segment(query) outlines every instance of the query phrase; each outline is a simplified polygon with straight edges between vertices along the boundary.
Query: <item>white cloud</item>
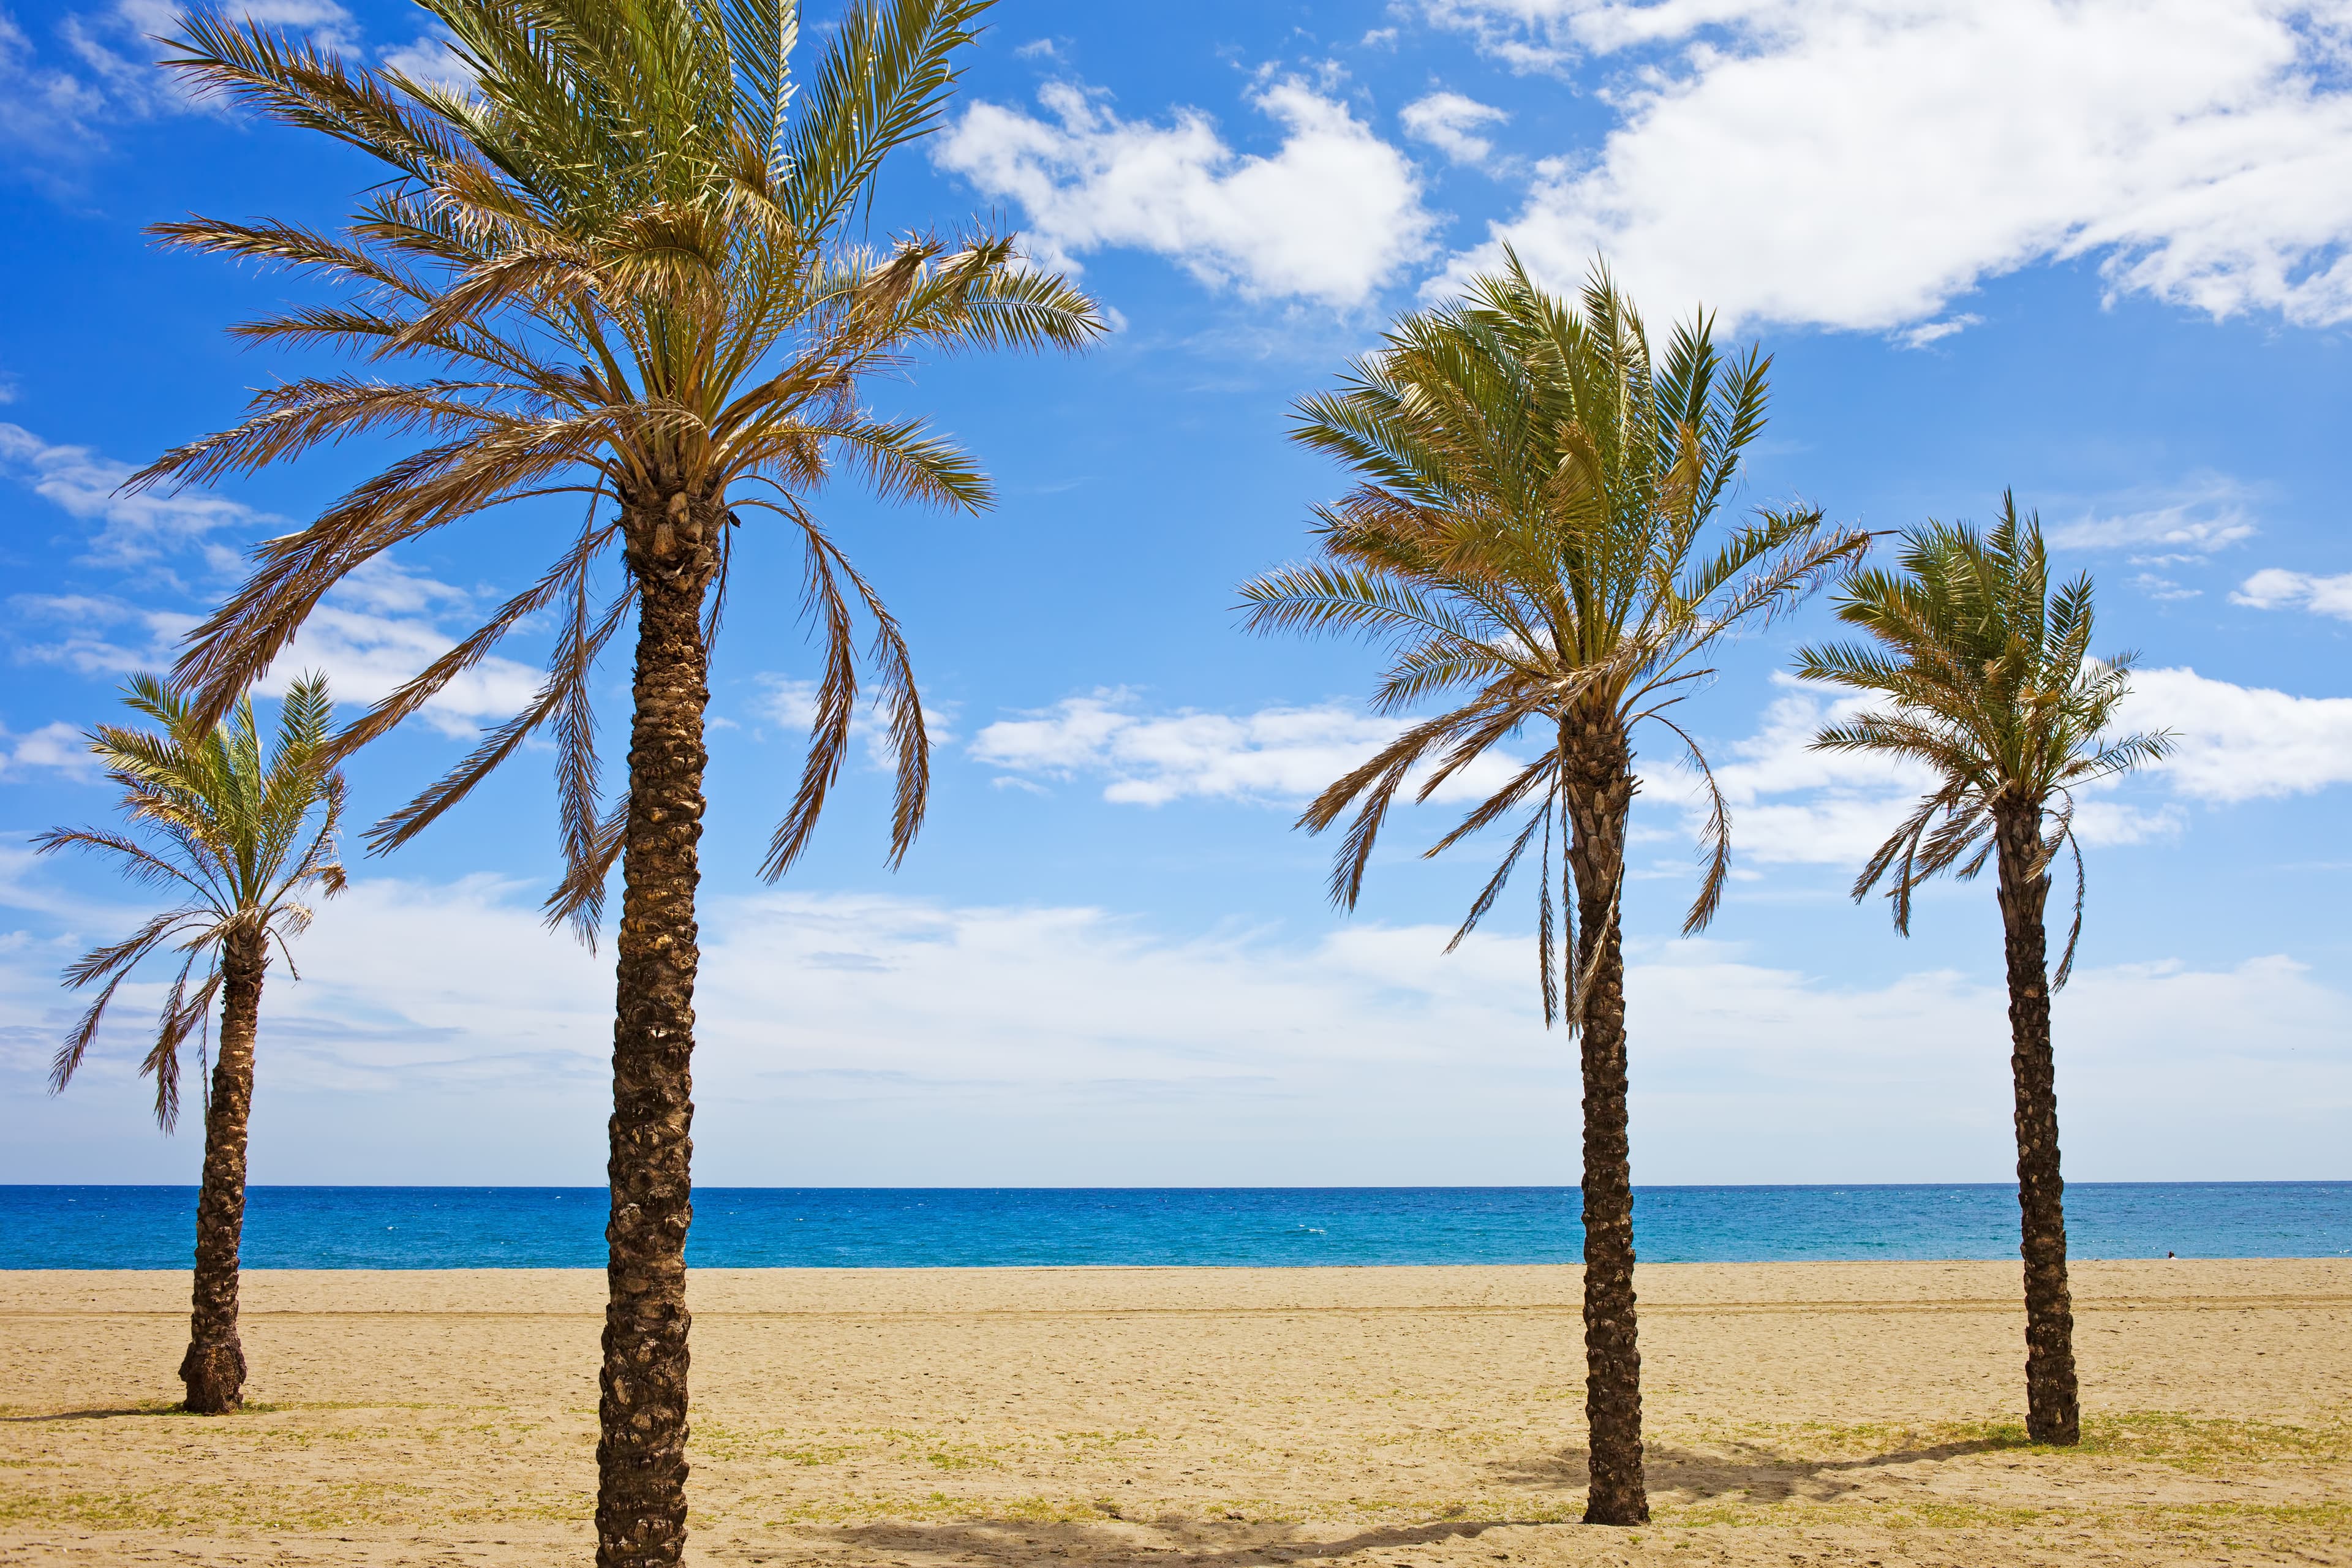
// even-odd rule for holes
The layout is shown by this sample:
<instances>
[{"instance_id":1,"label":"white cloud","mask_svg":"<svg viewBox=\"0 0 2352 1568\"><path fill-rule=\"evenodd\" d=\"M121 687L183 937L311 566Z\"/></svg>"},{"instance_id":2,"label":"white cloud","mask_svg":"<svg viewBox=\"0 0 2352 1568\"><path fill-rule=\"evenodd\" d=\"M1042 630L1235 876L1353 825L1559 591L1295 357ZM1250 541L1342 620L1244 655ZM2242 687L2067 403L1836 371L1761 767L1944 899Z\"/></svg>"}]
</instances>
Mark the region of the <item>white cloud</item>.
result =
<instances>
[{"instance_id":1,"label":"white cloud","mask_svg":"<svg viewBox=\"0 0 2352 1568\"><path fill-rule=\"evenodd\" d=\"M35 42L5 13L0 13L0 150L17 152L24 172L54 183L60 163L78 163L106 150L105 129L115 124L182 113L219 111L221 106L190 96L175 79L156 66L157 47L151 40L177 31L182 8L169 0L121 0L109 9L64 14L54 28L63 58L43 59ZM236 8L238 17L305 35L320 44L348 52L355 44L351 14L333 0L249 0Z\"/></svg>"},{"instance_id":2,"label":"white cloud","mask_svg":"<svg viewBox=\"0 0 2352 1568\"><path fill-rule=\"evenodd\" d=\"M1539 1023L1527 931L1480 933L1446 957L1447 927L1349 925L1294 940L1262 929L1168 935L1102 909L987 907L888 896L782 894L706 900L697 1010L697 1174L704 1184L1150 1184L1166 1182L1573 1182L1574 1048ZM476 878L442 885L361 879L298 945L301 984L273 975L264 1027L268 1058L255 1134L257 1181L410 1180L422 1161L449 1181L592 1181L601 1165L610 1033L611 964L542 930L530 891ZM1971 952L1965 971L1929 970L1864 986L1757 963L1722 943L1636 942L1629 969L1636 1136L1645 1181L1995 1180L2013 1158L1997 942ZM2352 1094L2352 1001L2287 958L2265 957L2228 968L2156 962L2084 970L2058 1002L2071 1162L2079 1179L2302 1175L2329 1156ZM132 1030L153 989L121 998L125 1018L63 1100L45 1099L39 1069L72 1008L54 985L59 959L131 918L126 910L40 912L37 898L9 899L39 935L0 951L0 999L32 1028L0 1058L0 1100L15 1136L0 1151L0 1179L79 1180L193 1156L142 1131Z\"/></svg>"},{"instance_id":3,"label":"white cloud","mask_svg":"<svg viewBox=\"0 0 2352 1568\"><path fill-rule=\"evenodd\" d=\"M82 732L68 723L52 722L19 735L0 725L0 780L38 770L46 770L73 776L88 776L97 770Z\"/></svg>"},{"instance_id":4,"label":"white cloud","mask_svg":"<svg viewBox=\"0 0 2352 1568\"><path fill-rule=\"evenodd\" d=\"M794 742L805 742L817 718L819 682L769 672L752 677L760 694L751 702L756 716L777 725ZM869 764L879 770L895 766L895 754L889 743L887 711L870 700L852 719L852 739L862 743ZM922 705L926 737L933 752L956 740L956 704L935 706L928 702Z\"/></svg>"},{"instance_id":5,"label":"white cloud","mask_svg":"<svg viewBox=\"0 0 2352 1568\"><path fill-rule=\"evenodd\" d=\"M97 134L90 125L104 114L108 103L103 92L70 72L39 61L31 40L9 15L0 11L0 146L23 149L43 158L66 155L89 145Z\"/></svg>"},{"instance_id":6,"label":"white cloud","mask_svg":"<svg viewBox=\"0 0 2352 1568\"><path fill-rule=\"evenodd\" d=\"M2137 670L2122 721L2130 727L2175 731L2178 752L2157 770L2177 793L2193 799L2223 804L2309 793L2352 781L2352 698L2313 698L2203 678L2189 668Z\"/></svg>"},{"instance_id":7,"label":"white cloud","mask_svg":"<svg viewBox=\"0 0 2352 1568\"><path fill-rule=\"evenodd\" d=\"M2296 607L2340 619L2352 620L2352 574L2321 577L2272 567L2252 574L2231 597L2232 603L2262 609Z\"/></svg>"},{"instance_id":8,"label":"white cloud","mask_svg":"<svg viewBox=\"0 0 2352 1568\"><path fill-rule=\"evenodd\" d=\"M89 542L88 559L105 564L131 567L191 549L199 550L216 571L235 566L235 551L210 537L221 530L247 531L282 521L240 503L200 490L129 495L118 493L134 469L84 447L52 444L16 425L0 422L0 470L74 517L100 524Z\"/></svg>"},{"instance_id":9,"label":"white cloud","mask_svg":"<svg viewBox=\"0 0 2352 1568\"><path fill-rule=\"evenodd\" d=\"M992 199L1015 201L1027 214L1027 237L1045 259L1062 267L1105 247L1132 247L1167 256L1204 282L1256 298L1292 297L1341 308L1357 306L1427 251L1434 219L1423 206L1411 163L1337 100L1296 79L1278 79L1255 89L1250 102L1284 129L1283 145L1271 156L1238 154L1199 110L1180 109L1167 126L1120 120L1097 94L1064 81L1046 85L1038 95L1051 120L981 100L937 139L933 157Z\"/></svg>"},{"instance_id":10,"label":"white cloud","mask_svg":"<svg viewBox=\"0 0 2352 1568\"><path fill-rule=\"evenodd\" d=\"M337 704L355 708L380 700L454 646L458 639L441 629L444 616L461 617L473 604L473 595L407 571L387 554L376 557L329 593L257 689L266 695L281 695L290 681L309 672L324 672ZM527 706L542 684L543 673L510 658L492 654L453 679L422 708L417 718L446 735L470 737L482 723L501 721Z\"/></svg>"},{"instance_id":11,"label":"white cloud","mask_svg":"<svg viewBox=\"0 0 2352 1568\"><path fill-rule=\"evenodd\" d=\"M1859 696L1831 697L1777 672L1772 680L1780 693L1767 706L1756 732L1710 757L1731 816L1735 864L1829 864L1859 868L1931 784L1924 769L1880 757L1812 751L1809 743L1822 725L1852 717L1870 704ZM1697 776L1675 769L1662 745L1644 760L1645 794L1683 804L1688 827L1695 831L1704 816ZM1657 730L1648 739L1672 739Z\"/></svg>"},{"instance_id":12,"label":"white cloud","mask_svg":"<svg viewBox=\"0 0 2352 1568\"><path fill-rule=\"evenodd\" d=\"M128 674L139 670L163 670L176 658L178 639L200 618L184 613L142 608L112 596L84 595L19 595L7 601L18 626L58 627L53 640L19 642L14 655L21 662L61 665L87 676ZM123 639L125 632L138 637L135 642Z\"/></svg>"},{"instance_id":13,"label":"white cloud","mask_svg":"<svg viewBox=\"0 0 2352 1568\"><path fill-rule=\"evenodd\" d=\"M2113 785L2095 789L2077 800L2076 833L2086 846L2116 846L2170 840L2189 826L2180 804L2148 798L2158 790L2186 801L2220 805L2305 794L2352 781L2352 698L2308 698L2207 679L2186 668L2136 671L2117 731L2170 730L2175 737L2175 754L2149 767L2119 796ZM1925 768L1869 755L1813 751L1810 742L1821 728L1876 705L1860 695L1830 693L1780 672L1772 678L1780 693L1766 708L1756 732L1718 751L1714 773L1730 808L1735 864L1816 864L1859 868L1933 784ZM1644 757L1644 794L1680 811L1685 830L1696 831L1705 807L1695 775L1674 770L1662 748Z\"/></svg>"},{"instance_id":14,"label":"white cloud","mask_svg":"<svg viewBox=\"0 0 2352 1568\"><path fill-rule=\"evenodd\" d=\"M2352 98L2341 73L2352 21L2334 0L1427 0L1433 20L1470 29L1486 47L1521 68L1557 68L1573 56L1606 60L1618 73L1601 90L1622 117L1601 148L1544 163L1525 206L1454 270L1490 263L1504 240L1555 279L1575 280L1600 251L1654 310L1704 303L1733 318L1885 331L1934 319L1981 280L2043 261L2095 257L2112 293L2138 293L2220 317L2262 310L2314 326L2352 320Z\"/></svg>"},{"instance_id":15,"label":"white cloud","mask_svg":"<svg viewBox=\"0 0 2352 1568\"><path fill-rule=\"evenodd\" d=\"M1896 341L1904 347L1915 350L1924 349L1937 342L1981 323L1982 318L1975 314L1962 313L1943 320L1923 323L1896 333Z\"/></svg>"},{"instance_id":16,"label":"white cloud","mask_svg":"<svg viewBox=\"0 0 2352 1568\"><path fill-rule=\"evenodd\" d=\"M1492 141L1475 132L1482 126L1507 121L1507 112L1455 92L1438 90L1403 107L1398 117L1407 134L1437 149L1456 164L1485 165L1495 153Z\"/></svg>"},{"instance_id":17,"label":"white cloud","mask_svg":"<svg viewBox=\"0 0 2352 1568\"><path fill-rule=\"evenodd\" d=\"M1399 721L1369 717L1338 705L1269 708L1239 716L1182 710L1159 715L1138 712L1135 693L1114 689L1066 700L1053 708L982 728L970 749L977 761L1014 773L1057 778L1105 776L1104 799L1117 803L1159 805L1187 797L1292 804L1307 801L1367 758L1402 728ZM1451 803L1477 799L1507 778L1515 764L1495 755L1450 779L1433 799Z\"/></svg>"},{"instance_id":18,"label":"white cloud","mask_svg":"<svg viewBox=\"0 0 2352 1568\"><path fill-rule=\"evenodd\" d=\"M2151 572L2142 572L2131 579L2132 584L2148 596L2160 602L2180 602L2201 596L2202 590L2187 587L2177 581Z\"/></svg>"},{"instance_id":19,"label":"white cloud","mask_svg":"<svg viewBox=\"0 0 2352 1568\"><path fill-rule=\"evenodd\" d=\"M2063 549L2133 551L2135 562L2158 564L2198 559L2242 542L2259 531L2252 506L2253 492L2246 486L2222 474L2201 473L2166 489L2137 492L2119 500L2117 510L2094 511L2045 527L2047 541Z\"/></svg>"},{"instance_id":20,"label":"white cloud","mask_svg":"<svg viewBox=\"0 0 2352 1568\"><path fill-rule=\"evenodd\" d=\"M381 67L400 72L415 81L458 92L470 92L476 86L476 78L456 51L453 38L443 29L436 28L421 34L409 43L385 49L381 55Z\"/></svg>"}]
</instances>

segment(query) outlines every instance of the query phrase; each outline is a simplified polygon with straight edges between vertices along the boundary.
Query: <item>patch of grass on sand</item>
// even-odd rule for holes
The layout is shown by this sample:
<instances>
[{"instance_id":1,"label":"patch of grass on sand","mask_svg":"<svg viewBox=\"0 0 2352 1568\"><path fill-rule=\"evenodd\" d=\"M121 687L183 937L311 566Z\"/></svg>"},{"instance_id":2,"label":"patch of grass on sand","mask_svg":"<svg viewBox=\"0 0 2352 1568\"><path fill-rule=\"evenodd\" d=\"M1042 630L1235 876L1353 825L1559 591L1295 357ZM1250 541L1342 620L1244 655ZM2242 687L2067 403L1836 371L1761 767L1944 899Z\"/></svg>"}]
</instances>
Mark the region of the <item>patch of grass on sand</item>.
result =
<instances>
[{"instance_id":1,"label":"patch of grass on sand","mask_svg":"<svg viewBox=\"0 0 2352 1568\"><path fill-rule=\"evenodd\" d=\"M88 1529L180 1531L232 1524L292 1531L397 1523L407 1511L400 1506L431 1495L426 1488L393 1483L353 1482L336 1485L309 1485L296 1490L268 1490L257 1488L188 1484L158 1490L126 1494L16 1490L0 1495L0 1522L72 1523Z\"/></svg>"}]
</instances>

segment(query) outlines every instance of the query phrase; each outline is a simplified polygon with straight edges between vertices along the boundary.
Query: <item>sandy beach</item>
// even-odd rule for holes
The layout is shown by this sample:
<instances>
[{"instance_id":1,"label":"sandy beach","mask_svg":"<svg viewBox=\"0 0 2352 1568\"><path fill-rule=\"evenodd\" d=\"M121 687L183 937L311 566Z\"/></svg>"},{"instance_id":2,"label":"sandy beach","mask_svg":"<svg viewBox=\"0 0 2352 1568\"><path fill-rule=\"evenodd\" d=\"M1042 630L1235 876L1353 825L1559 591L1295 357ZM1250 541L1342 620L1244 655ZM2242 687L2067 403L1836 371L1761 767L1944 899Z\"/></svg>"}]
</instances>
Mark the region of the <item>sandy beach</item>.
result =
<instances>
[{"instance_id":1,"label":"sandy beach","mask_svg":"<svg viewBox=\"0 0 2352 1568\"><path fill-rule=\"evenodd\" d=\"M2352 1262L2169 1262L2082 1264L2075 1274L2087 1442L2074 1453L2025 1447L2014 1264L1651 1265L1641 1271L1654 1526L1625 1531L1582 1529L1578 1271L1565 1268L706 1271L695 1279L694 1561L711 1563L1725 1563L1728 1564L2352 1563ZM0 1563L505 1564L588 1560L601 1274L582 1271L253 1272L245 1284L249 1411L211 1420L169 1413L185 1329L184 1275L127 1272L0 1275Z\"/></svg>"}]
</instances>

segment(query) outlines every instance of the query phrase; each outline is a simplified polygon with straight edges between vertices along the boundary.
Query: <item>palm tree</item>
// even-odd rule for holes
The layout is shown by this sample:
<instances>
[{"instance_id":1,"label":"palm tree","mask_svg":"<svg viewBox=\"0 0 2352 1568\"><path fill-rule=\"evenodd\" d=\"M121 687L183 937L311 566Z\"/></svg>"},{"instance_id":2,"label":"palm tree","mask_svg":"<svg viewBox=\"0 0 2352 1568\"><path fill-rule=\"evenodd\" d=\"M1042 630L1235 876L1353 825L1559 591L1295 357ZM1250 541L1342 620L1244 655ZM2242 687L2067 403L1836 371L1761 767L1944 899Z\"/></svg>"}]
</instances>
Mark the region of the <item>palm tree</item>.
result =
<instances>
[{"instance_id":1,"label":"palm tree","mask_svg":"<svg viewBox=\"0 0 2352 1568\"><path fill-rule=\"evenodd\" d=\"M1333 901L1353 908L1388 808L1410 780L1422 798L1529 730L1540 750L1426 852L1433 857L1499 821L1514 824L1507 849L1453 941L1468 936L1539 837L1538 950L1544 1013L1580 1036L1584 1091L1585 1322L1591 1477L1587 1521L1623 1525L1644 1521L1620 916L1636 727L1655 721L1686 750L1710 791L1706 868L1685 931L1705 927L1717 907L1728 865L1728 817L1696 742L1664 712L1706 674L1699 660L1734 627L1768 621L1864 548L1861 534L1822 527L1819 511L1764 511L1702 552L1701 541L1765 415L1769 360L1753 349L1734 364L1718 357L1706 315L1676 331L1662 366L1654 366L1641 319L1599 267L1575 306L1540 290L1513 256L1503 272L1474 279L1464 301L1406 315L1337 390L1301 401L1293 438L1349 466L1362 482L1337 504L1316 509L1320 562L1275 571L1243 586L1251 628L1356 634L1386 644L1391 658L1373 706L1392 713L1440 694L1461 693L1460 706L1417 721L1313 801L1299 824L1319 833L1354 808L1329 879ZM1557 831L1567 877L1565 963L1555 949L1550 863Z\"/></svg>"},{"instance_id":2,"label":"palm tree","mask_svg":"<svg viewBox=\"0 0 2352 1568\"><path fill-rule=\"evenodd\" d=\"M690 1089L707 672L738 534L764 513L798 552L824 660L807 761L762 868L778 877L802 854L843 763L865 668L874 668L897 771L891 862L910 847L928 797L928 742L907 648L896 620L810 509L835 466L844 463L883 496L979 511L991 491L971 460L918 420L869 410L862 384L924 349L1081 347L1103 330L1097 306L1060 277L1029 268L1008 237L910 235L882 255L850 240L885 158L934 125L985 0L857 0L838 23L817 74L796 89L788 64L798 29L793 0L420 0L449 35L472 83L465 91L350 65L325 49L211 15L189 19L173 65L195 89L359 148L388 171L341 237L293 225L195 219L159 226L172 243L285 266L348 288L342 303L304 306L236 329L247 339L423 365L410 378L302 377L259 393L242 424L164 455L136 483L209 482L361 434L420 437L424 443L331 504L309 528L259 546L252 577L194 632L175 672L209 712L279 654L325 593L375 555L448 523L529 498L571 493L588 506L542 577L338 737L344 752L392 728L541 609L555 608L561 630L542 689L454 769L368 833L377 852L409 840L541 730L553 739L565 870L548 916L593 935L612 863L622 862L610 1165L609 1289L601 1400L599 1563L674 1563L685 1541ZM601 798L590 679L600 655L634 613L636 647L626 795ZM599 561L616 552L618 586L597 587Z\"/></svg>"},{"instance_id":3,"label":"palm tree","mask_svg":"<svg viewBox=\"0 0 2352 1568\"><path fill-rule=\"evenodd\" d=\"M1874 641L1801 649L1798 674L1886 699L1891 707L1823 728L1811 744L1824 751L1874 752L1925 765L1937 781L1913 814L1874 854L1852 889L1857 902L1885 882L1897 931L1908 935L1915 889L1947 869L1966 880L1994 861L2005 937L2027 1325L2028 1434L2034 1442L2070 1445L2079 1441L2079 1411L2067 1270L2050 999L2069 975L2082 924L2084 886L2080 850L2073 831L2074 790L2162 757L2171 749L2168 732L2109 734L2117 706L2129 690L2130 655L2104 662L2092 658L2093 586L2087 573L2053 590L2038 516L2021 518L2008 493L1990 533L1934 522L1906 532L1898 569L1856 572L1838 593L1836 615ZM2053 866L2071 850L2076 873L2073 922L2054 977L2047 968L2045 915Z\"/></svg>"},{"instance_id":4,"label":"palm tree","mask_svg":"<svg viewBox=\"0 0 2352 1568\"><path fill-rule=\"evenodd\" d=\"M218 1047L205 1103L205 1147L198 1204L190 1344L180 1369L189 1411L218 1415L239 1407L247 1368L238 1333L239 1254L258 1010L272 942L280 949L310 923L310 892L337 893L344 885L334 841L345 789L329 751L331 708L323 677L298 680L285 695L276 741L265 756L249 697L238 699L226 722L210 724L156 678L141 674L129 682L127 705L161 724L161 731L100 724L87 739L121 790L125 829L54 829L35 839L39 852L84 847L111 857L133 882L173 889L176 900L124 940L91 950L65 972L72 987L104 984L52 1062L51 1090L62 1092L80 1065L121 984L159 949L184 954L164 999L157 1036L140 1069L156 1080L155 1120L167 1133L175 1126L180 1104L180 1051L191 1035L207 1029L214 997L221 999Z\"/></svg>"}]
</instances>

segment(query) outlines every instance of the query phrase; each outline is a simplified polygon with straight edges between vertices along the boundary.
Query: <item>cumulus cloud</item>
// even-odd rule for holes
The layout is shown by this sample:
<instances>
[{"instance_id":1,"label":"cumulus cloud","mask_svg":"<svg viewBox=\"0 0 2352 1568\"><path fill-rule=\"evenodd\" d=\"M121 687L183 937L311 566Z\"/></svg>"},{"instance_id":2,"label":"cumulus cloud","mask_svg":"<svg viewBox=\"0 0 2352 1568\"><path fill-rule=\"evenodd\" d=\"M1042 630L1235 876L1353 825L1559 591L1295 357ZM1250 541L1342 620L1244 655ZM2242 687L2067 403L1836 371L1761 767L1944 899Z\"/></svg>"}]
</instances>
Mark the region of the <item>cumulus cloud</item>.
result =
<instances>
[{"instance_id":1,"label":"cumulus cloud","mask_svg":"<svg viewBox=\"0 0 2352 1568\"><path fill-rule=\"evenodd\" d=\"M443 29L436 29L419 35L411 42L383 50L379 64L415 81L459 92L470 92L477 80L455 49L453 38Z\"/></svg>"},{"instance_id":2,"label":"cumulus cloud","mask_svg":"<svg viewBox=\"0 0 2352 1568\"><path fill-rule=\"evenodd\" d=\"M2158 769L2174 791L2191 799L2221 804L2306 794L2352 781L2352 698L2299 696L2201 677L2189 668L2137 670L2122 721L2136 729L2171 729L2177 737L2177 752Z\"/></svg>"},{"instance_id":3,"label":"cumulus cloud","mask_svg":"<svg viewBox=\"0 0 2352 1568\"><path fill-rule=\"evenodd\" d=\"M0 724L0 779L11 779L41 770L76 776L87 776L97 771L82 732L70 724L52 721L26 733L14 733Z\"/></svg>"},{"instance_id":4,"label":"cumulus cloud","mask_svg":"<svg viewBox=\"0 0 2352 1568\"><path fill-rule=\"evenodd\" d=\"M2096 787L2077 800L2076 833L2088 845L2123 845L2169 840L2189 825L2181 803L2221 805L2306 794L2352 781L2352 698L2310 698L2208 679L2187 668L2137 670L2117 731L2169 730L2175 752L2126 785ZM1875 705L1856 694L1836 694L1777 673L1778 694L1766 707L1755 732L1719 749L1714 772L1730 808L1737 863L1861 867L1933 784L1923 767L1864 754L1815 752L1810 742L1820 729ZM1676 805L1694 832L1705 810L1695 775L1674 769L1662 755L1647 760L1645 795Z\"/></svg>"},{"instance_id":5,"label":"cumulus cloud","mask_svg":"<svg viewBox=\"0 0 2352 1568\"><path fill-rule=\"evenodd\" d=\"M1122 689L1065 700L1050 709L992 723L980 731L970 750L975 759L1015 777L1103 777L1106 801L1155 806L1187 798L1214 798L1288 805L1306 801L1370 755L1402 728L1397 720L1369 717L1337 704L1274 707L1235 716L1187 709L1156 714L1140 711L1138 696ZM1514 765L1499 755L1456 774L1433 799L1449 802L1476 799L1507 780Z\"/></svg>"},{"instance_id":6,"label":"cumulus cloud","mask_svg":"<svg viewBox=\"0 0 2352 1568\"><path fill-rule=\"evenodd\" d=\"M1050 83L1038 93L1046 118L989 102L976 102L936 140L933 157L991 198L1016 203L1027 216L1026 238L1044 258L1061 268L1106 247L1139 247L1165 256L1212 287L1230 287L1252 298L1294 298L1341 308L1358 306L1427 251L1435 219L1423 206L1411 163L1337 100L1287 78L1254 89L1250 104L1283 128L1282 144L1272 155L1239 154L1202 111L1180 108L1166 125L1120 120L1100 94L1066 82Z\"/></svg>"},{"instance_id":7,"label":"cumulus cloud","mask_svg":"<svg viewBox=\"0 0 2352 1568\"><path fill-rule=\"evenodd\" d=\"M1491 140L1476 133L1480 127L1507 121L1508 112L1452 91L1437 91L1408 104L1398 115L1408 135L1438 150L1455 164L1486 165L1495 152Z\"/></svg>"},{"instance_id":8,"label":"cumulus cloud","mask_svg":"<svg viewBox=\"0 0 2352 1568\"><path fill-rule=\"evenodd\" d=\"M1543 163L1525 205L1449 276L1491 262L1506 240L1554 279L1575 279L1600 251L1654 310L1701 300L1727 318L1888 331L1934 320L1980 281L2039 261L2095 257L2107 287L2223 317L2260 310L2310 326L2352 320L2352 97L2340 68L2352 27L2340 5L2280 0L1425 0L1432 21L1469 30L1492 52L1524 68L1582 67L1610 73L1601 92L1621 118L1599 149Z\"/></svg>"},{"instance_id":9,"label":"cumulus cloud","mask_svg":"<svg viewBox=\"0 0 2352 1568\"><path fill-rule=\"evenodd\" d=\"M2352 574L2325 577L2269 567L2252 574L2231 597L2232 603L2261 609L2294 607L2339 619L2352 620Z\"/></svg>"}]
</instances>

